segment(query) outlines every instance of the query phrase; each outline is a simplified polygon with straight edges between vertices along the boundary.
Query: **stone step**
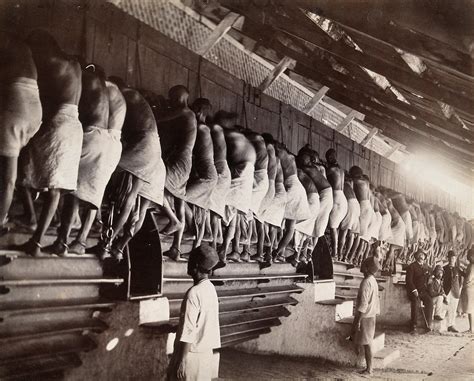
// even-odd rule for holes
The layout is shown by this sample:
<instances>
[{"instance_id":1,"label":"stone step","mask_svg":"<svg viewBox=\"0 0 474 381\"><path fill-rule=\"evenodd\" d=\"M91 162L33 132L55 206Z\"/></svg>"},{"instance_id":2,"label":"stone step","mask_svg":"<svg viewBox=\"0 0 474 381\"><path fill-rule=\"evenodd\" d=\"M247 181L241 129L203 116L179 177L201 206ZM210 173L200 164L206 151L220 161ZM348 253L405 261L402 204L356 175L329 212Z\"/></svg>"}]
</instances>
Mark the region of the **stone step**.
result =
<instances>
[{"instance_id":1,"label":"stone step","mask_svg":"<svg viewBox=\"0 0 474 381\"><path fill-rule=\"evenodd\" d=\"M315 302L321 305L330 306L334 306L335 314L335 321L337 321L349 317L353 316L353 300L332 299L327 300L319 301Z\"/></svg>"},{"instance_id":2,"label":"stone step","mask_svg":"<svg viewBox=\"0 0 474 381\"><path fill-rule=\"evenodd\" d=\"M398 349L388 348L389 347L378 350L374 353L373 366L377 369L381 369L385 368L389 364L400 357L400 352Z\"/></svg>"}]
</instances>

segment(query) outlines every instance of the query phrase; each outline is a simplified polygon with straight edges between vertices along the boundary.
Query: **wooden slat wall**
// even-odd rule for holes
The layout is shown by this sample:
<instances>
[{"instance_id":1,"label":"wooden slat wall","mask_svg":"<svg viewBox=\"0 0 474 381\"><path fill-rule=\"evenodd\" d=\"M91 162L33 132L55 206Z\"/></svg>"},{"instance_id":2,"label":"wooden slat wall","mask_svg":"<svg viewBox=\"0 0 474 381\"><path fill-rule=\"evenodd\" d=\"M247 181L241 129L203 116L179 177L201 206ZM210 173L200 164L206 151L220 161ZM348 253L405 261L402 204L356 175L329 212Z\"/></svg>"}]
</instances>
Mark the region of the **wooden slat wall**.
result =
<instances>
[{"instance_id":1,"label":"wooden slat wall","mask_svg":"<svg viewBox=\"0 0 474 381\"><path fill-rule=\"evenodd\" d=\"M72 54L82 54L86 59L104 67L108 75L122 76L130 85L149 89L165 96L171 86L179 84L187 86L191 93L191 100L199 96L209 98L215 111L222 109L238 112L240 116L240 123L259 132L269 132L285 143L294 154L305 144L310 142L323 158L327 149L336 148L341 166L347 169L353 165L359 165L370 177L374 184L386 186L410 194L420 200L435 202L444 207L456 204L456 200L440 190L417 183L408 183L394 163L363 147L339 133L288 105L255 90L213 64L203 59L174 41L107 3L90 2L85 9L82 1L41 0L29 1L9 1L0 3L0 22L7 15L15 15L15 23L10 22L10 27L23 36L33 29L39 27L49 30L57 39L64 50ZM14 7L20 2L20 7Z\"/></svg>"}]
</instances>

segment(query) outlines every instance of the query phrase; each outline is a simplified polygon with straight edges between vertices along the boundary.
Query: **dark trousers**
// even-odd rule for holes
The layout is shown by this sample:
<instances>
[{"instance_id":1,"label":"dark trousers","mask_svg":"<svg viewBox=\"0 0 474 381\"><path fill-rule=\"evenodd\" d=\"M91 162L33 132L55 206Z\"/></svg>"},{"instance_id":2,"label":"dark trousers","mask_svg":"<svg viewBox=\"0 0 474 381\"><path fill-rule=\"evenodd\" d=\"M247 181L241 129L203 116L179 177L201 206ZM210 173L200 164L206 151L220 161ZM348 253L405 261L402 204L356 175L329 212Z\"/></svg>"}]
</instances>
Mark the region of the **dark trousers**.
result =
<instances>
[{"instance_id":1,"label":"dark trousers","mask_svg":"<svg viewBox=\"0 0 474 381\"><path fill-rule=\"evenodd\" d=\"M427 292L421 292L418 299L413 293L409 294L411 305L411 327L416 329L421 307L420 304L420 300L423 302L426 319L428 324L428 328L430 328L432 320L433 310L433 303L432 299Z\"/></svg>"}]
</instances>

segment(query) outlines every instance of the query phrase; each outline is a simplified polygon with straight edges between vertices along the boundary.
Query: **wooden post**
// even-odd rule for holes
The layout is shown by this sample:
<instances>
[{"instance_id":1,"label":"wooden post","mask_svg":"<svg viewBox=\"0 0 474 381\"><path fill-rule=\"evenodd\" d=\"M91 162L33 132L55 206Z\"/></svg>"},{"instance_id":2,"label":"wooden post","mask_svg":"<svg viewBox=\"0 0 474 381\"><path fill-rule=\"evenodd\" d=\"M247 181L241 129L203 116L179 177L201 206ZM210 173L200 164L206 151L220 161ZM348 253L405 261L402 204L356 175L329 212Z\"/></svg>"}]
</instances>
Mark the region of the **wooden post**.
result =
<instances>
[{"instance_id":1,"label":"wooden post","mask_svg":"<svg viewBox=\"0 0 474 381\"><path fill-rule=\"evenodd\" d=\"M319 103L323 98L329 89L329 88L325 86L321 87L318 91L310 100L305 106L302 111L307 114L310 114L312 111Z\"/></svg>"},{"instance_id":2,"label":"wooden post","mask_svg":"<svg viewBox=\"0 0 474 381\"><path fill-rule=\"evenodd\" d=\"M233 12L229 12L216 27L208 37L206 41L200 46L196 53L203 57L207 52L211 50L214 45L218 43L221 38L227 33L240 16L239 14Z\"/></svg>"},{"instance_id":3,"label":"wooden post","mask_svg":"<svg viewBox=\"0 0 474 381\"><path fill-rule=\"evenodd\" d=\"M366 147L375 135L377 135L378 131L379 131L377 127L373 127L375 128L372 128L361 142L360 145L363 145L361 146Z\"/></svg>"},{"instance_id":4,"label":"wooden post","mask_svg":"<svg viewBox=\"0 0 474 381\"><path fill-rule=\"evenodd\" d=\"M295 63L295 61L289 57L285 56L273 69L262 82L258 87L258 89L262 92L263 92L269 87L270 87L273 82L291 65Z\"/></svg>"},{"instance_id":5,"label":"wooden post","mask_svg":"<svg viewBox=\"0 0 474 381\"><path fill-rule=\"evenodd\" d=\"M350 110L352 111L348 114L346 116L336 127L336 131L341 132L357 117L362 114L354 110Z\"/></svg>"}]
</instances>

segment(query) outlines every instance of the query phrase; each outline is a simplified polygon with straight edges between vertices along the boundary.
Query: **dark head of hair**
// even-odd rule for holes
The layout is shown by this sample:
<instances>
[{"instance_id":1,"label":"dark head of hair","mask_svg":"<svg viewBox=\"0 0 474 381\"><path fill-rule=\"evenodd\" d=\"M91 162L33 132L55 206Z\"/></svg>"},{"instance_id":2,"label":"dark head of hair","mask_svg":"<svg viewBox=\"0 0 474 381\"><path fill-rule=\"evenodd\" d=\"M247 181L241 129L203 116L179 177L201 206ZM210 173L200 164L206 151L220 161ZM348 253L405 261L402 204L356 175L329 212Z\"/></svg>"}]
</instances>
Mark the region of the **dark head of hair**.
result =
<instances>
[{"instance_id":1,"label":"dark head of hair","mask_svg":"<svg viewBox=\"0 0 474 381\"><path fill-rule=\"evenodd\" d=\"M262 133L261 135L264 140L266 144L275 144L276 142L276 141L273 136L269 133Z\"/></svg>"},{"instance_id":2,"label":"dark head of hair","mask_svg":"<svg viewBox=\"0 0 474 381\"><path fill-rule=\"evenodd\" d=\"M350 168L349 173L350 177L354 179L362 178L363 174L363 173L362 169L358 166L354 166Z\"/></svg>"},{"instance_id":3,"label":"dark head of hair","mask_svg":"<svg viewBox=\"0 0 474 381\"><path fill-rule=\"evenodd\" d=\"M84 70L92 72L96 74L101 80L105 81L106 77L105 70L100 65L92 63L87 63L89 64L80 65L82 66Z\"/></svg>"},{"instance_id":4,"label":"dark head of hair","mask_svg":"<svg viewBox=\"0 0 474 381\"><path fill-rule=\"evenodd\" d=\"M189 92L188 90L185 86L181 85L178 85L171 87L168 92L168 97L169 95L170 100L179 100L183 98L187 98L189 96Z\"/></svg>"},{"instance_id":5,"label":"dark head of hair","mask_svg":"<svg viewBox=\"0 0 474 381\"><path fill-rule=\"evenodd\" d=\"M456 255L456 254L453 250L449 250L447 254L448 259L452 257L455 257Z\"/></svg>"},{"instance_id":6,"label":"dark head of hair","mask_svg":"<svg viewBox=\"0 0 474 381\"><path fill-rule=\"evenodd\" d=\"M123 89L123 88L127 87L123 79L117 76L109 76L107 80L113 83L118 86L119 89Z\"/></svg>"},{"instance_id":7,"label":"dark head of hair","mask_svg":"<svg viewBox=\"0 0 474 381\"><path fill-rule=\"evenodd\" d=\"M207 117L211 114L212 110L212 106L210 101L206 98L197 98L193 103L191 106L191 110L192 109L194 113L201 113L206 117Z\"/></svg>"},{"instance_id":8,"label":"dark head of hair","mask_svg":"<svg viewBox=\"0 0 474 381\"><path fill-rule=\"evenodd\" d=\"M246 132L246 128L244 126L237 124L235 124L234 127L235 130L242 133Z\"/></svg>"},{"instance_id":9,"label":"dark head of hair","mask_svg":"<svg viewBox=\"0 0 474 381\"><path fill-rule=\"evenodd\" d=\"M35 49L42 50L59 51L61 50L59 45L55 38L47 31L43 29L36 29L31 31L25 40L32 50L37 50Z\"/></svg>"},{"instance_id":10,"label":"dark head of hair","mask_svg":"<svg viewBox=\"0 0 474 381\"><path fill-rule=\"evenodd\" d=\"M335 149L331 148L327 150L325 154L326 161L330 164L335 163L337 160L337 153Z\"/></svg>"}]
</instances>

